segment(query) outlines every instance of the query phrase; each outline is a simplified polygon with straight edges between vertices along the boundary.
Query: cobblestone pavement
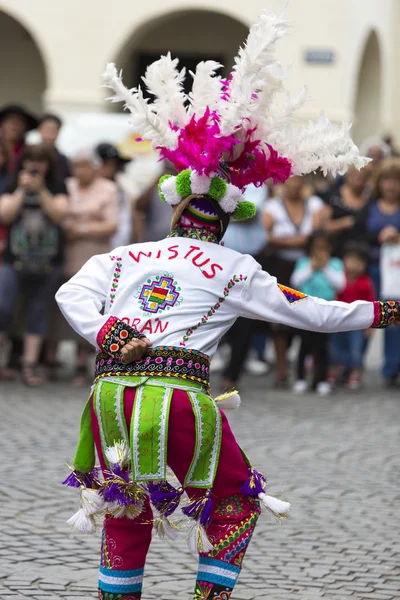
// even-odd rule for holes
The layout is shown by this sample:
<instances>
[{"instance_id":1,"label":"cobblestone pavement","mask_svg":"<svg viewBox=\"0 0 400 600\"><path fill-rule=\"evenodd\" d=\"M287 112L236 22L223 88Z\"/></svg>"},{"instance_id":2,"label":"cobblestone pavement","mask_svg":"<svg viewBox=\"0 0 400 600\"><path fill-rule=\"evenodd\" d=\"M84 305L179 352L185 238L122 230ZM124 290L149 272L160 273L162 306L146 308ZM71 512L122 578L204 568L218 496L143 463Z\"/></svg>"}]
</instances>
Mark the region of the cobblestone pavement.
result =
<instances>
[{"instance_id":1,"label":"cobblestone pavement","mask_svg":"<svg viewBox=\"0 0 400 600\"><path fill-rule=\"evenodd\" d=\"M281 527L264 514L258 527L234 596L237 600L292 599L311 600L318 598L341 600L348 598L387 600L400 598L400 466L399 462L400 402L398 394L381 391L376 376L362 394L341 394L323 399L310 395L299 398L284 392L274 392L266 387L264 378L244 382L242 388L243 406L230 419L237 436L257 467L269 474L271 491L285 490L283 496L293 503L292 518ZM2 482L0 486L0 600L27 598L38 600L68 599L79 600L95 598L99 539L71 533L64 522L77 508L77 492L57 485L66 474L65 463L71 459L77 438L79 418L86 394L75 390L66 382L57 387L53 385L39 391L26 389L20 385L1 384L0 446L3 458ZM149 557L142 600L190 599L197 559L186 551L183 542L177 549L155 538Z\"/></svg>"}]
</instances>

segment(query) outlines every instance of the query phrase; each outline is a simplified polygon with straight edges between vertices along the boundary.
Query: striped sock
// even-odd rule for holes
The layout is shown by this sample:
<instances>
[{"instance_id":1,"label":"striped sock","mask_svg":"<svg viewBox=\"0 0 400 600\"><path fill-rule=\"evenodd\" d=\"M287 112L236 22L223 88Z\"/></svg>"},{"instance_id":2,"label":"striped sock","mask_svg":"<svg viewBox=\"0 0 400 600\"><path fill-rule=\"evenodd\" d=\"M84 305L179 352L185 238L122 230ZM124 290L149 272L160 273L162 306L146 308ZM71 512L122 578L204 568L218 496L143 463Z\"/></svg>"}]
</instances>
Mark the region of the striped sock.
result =
<instances>
[{"instance_id":1,"label":"striped sock","mask_svg":"<svg viewBox=\"0 0 400 600\"><path fill-rule=\"evenodd\" d=\"M110 569L101 566L99 574L99 598L102 600L112 600L126 596L129 596L130 600L140 600L142 589L144 569L126 570L126 571Z\"/></svg>"},{"instance_id":2,"label":"striped sock","mask_svg":"<svg viewBox=\"0 0 400 600\"><path fill-rule=\"evenodd\" d=\"M226 600L230 599L230 594L235 585L241 569L240 567L220 560L200 555L197 577L194 596L194 600L200 600L217 597Z\"/></svg>"}]
</instances>

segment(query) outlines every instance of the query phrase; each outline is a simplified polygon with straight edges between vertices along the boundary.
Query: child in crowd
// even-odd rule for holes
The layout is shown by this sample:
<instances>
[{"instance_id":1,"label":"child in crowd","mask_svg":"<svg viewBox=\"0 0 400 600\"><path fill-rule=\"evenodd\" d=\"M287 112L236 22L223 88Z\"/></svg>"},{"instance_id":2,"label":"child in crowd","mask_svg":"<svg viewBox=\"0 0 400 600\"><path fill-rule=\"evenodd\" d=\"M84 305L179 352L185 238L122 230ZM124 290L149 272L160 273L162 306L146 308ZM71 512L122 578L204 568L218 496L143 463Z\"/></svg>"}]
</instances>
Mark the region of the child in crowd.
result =
<instances>
[{"instance_id":1,"label":"child in crowd","mask_svg":"<svg viewBox=\"0 0 400 600\"><path fill-rule=\"evenodd\" d=\"M291 280L293 287L308 295L318 297L330 301L335 299L339 291L344 289L346 282L342 260L331 257L333 246L327 232L317 231L310 237L308 247L308 256L298 259ZM328 334L316 332L301 331L301 344L299 352L297 368L297 380L292 391L296 393L304 393L308 388L305 373L305 362L307 356L312 355L314 363L314 377L313 388L321 395L326 395L330 393L331 387L327 380L329 363Z\"/></svg>"},{"instance_id":2,"label":"child in crowd","mask_svg":"<svg viewBox=\"0 0 400 600\"><path fill-rule=\"evenodd\" d=\"M351 390L360 390L363 362L367 339L371 330L361 331L349 331L345 333L335 333L331 335L331 346L330 346L332 366L329 381L334 386L342 375L347 376L346 387ZM358 300L375 301L375 292L373 282L367 274L369 259L369 248L366 244L350 242L345 248L343 257L346 279L346 284L342 292L338 294L338 300L348 303Z\"/></svg>"}]
</instances>

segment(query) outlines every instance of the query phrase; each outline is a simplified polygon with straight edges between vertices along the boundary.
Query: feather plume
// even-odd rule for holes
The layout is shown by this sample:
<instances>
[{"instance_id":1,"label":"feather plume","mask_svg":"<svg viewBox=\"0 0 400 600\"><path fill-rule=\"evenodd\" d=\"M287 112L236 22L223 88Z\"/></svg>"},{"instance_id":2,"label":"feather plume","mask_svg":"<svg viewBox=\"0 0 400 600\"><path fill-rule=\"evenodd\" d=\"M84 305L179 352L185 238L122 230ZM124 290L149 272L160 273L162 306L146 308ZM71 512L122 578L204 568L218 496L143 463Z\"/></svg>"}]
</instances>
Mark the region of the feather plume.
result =
<instances>
[{"instance_id":1,"label":"feather plume","mask_svg":"<svg viewBox=\"0 0 400 600\"><path fill-rule=\"evenodd\" d=\"M154 146L176 147L178 132L171 129L168 122L161 120L144 98L140 87L129 89L125 87L122 81L122 72L118 73L114 64L109 63L103 76L104 80L104 86L113 90L116 94L108 99L114 102L124 102L124 108L127 108L131 112L130 123L136 132L140 133L143 139L147 139L151 141Z\"/></svg>"},{"instance_id":2,"label":"feather plume","mask_svg":"<svg viewBox=\"0 0 400 600\"><path fill-rule=\"evenodd\" d=\"M345 173L350 165L354 165L358 169L362 168L369 162L368 158L361 157L357 148L350 136L350 123L344 123L340 126L331 123L322 112L315 122L311 121L305 125L295 128L289 126L270 135L271 143L278 152L289 159L292 165L292 173L299 175L309 173L319 168L326 175L329 171L333 175Z\"/></svg>"},{"instance_id":3,"label":"feather plume","mask_svg":"<svg viewBox=\"0 0 400 600\"><path fill-rule=\"evenodd\" d=\"M216 61L210 60L201 62L197 65L195 73L189 72L193 79L192 89L189 95L190 105L189 110L189 114L199 117L205 113L207 106L212 113L215 110L220 99L223 88L223 81L214 74L222 65Z\"/></svg>"},{"instance_id":4,"label":"feather plume","mask_svg":"<svg viewBox=\"0 0 400 600\"><path fill-rule=\"evenodd\" d=\"M170 52L165 56L161 56L161 58L148 66L143 80L149 93L155 96L152 106L152 110L156 113L160 120L181 128L187 123L188 119L185 107L187 97L183 90L186 70L184 67L180 72L177 68L178 59L172 59Z\"/></svg>"},{"instance_id":5,"label":"feather plume","mask_svg":"<svg viewBox=\"0 0 400 600\"><path fill-rule=\"evenodd\" d=\"M280 87L279 76L274 78L274 84L270 85L274 70L279 73L281 66L273 55L276 41L286 34L287 30L286 22L272 13L265 11L261 15L258 21L251 28L245 46L239 50L239 54L236 58L226 100L222 100L219 105L221 113L221 132L225 135L232 134L243 126L246 128L246 119L249 119L253 112L261 111L258 101L261 94L265 108L271 103L271 99Z\"/></svg>"}]
</instances>

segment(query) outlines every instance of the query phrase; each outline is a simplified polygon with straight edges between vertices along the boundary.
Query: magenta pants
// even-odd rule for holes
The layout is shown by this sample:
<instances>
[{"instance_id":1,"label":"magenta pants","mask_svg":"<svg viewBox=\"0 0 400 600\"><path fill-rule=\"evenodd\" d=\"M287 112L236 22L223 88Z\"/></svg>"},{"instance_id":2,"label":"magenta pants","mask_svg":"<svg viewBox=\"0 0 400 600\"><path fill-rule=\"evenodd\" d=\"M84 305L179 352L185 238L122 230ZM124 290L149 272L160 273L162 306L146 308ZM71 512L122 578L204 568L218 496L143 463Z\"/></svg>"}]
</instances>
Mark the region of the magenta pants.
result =
<instances>
[{"instance_id":1,"label":"magenta pants","mask_svg":"<svg viewBox=\"0 0 400 600\"><path fill-rule=\"evenodd\" d=\"M214 506L212 521L207 530L208 536L215 549L199 558L204 563L201 584L210 586L214 593L224 589L231 590L239 572L244 555L260 511L256 501L240 493L241 487L248 477L248 468L225 415L221 410L222 424L222 435L220 457L214 485L212 491ZM143 571L152 535L152 521L153 517L150 504L147 500L143 513L135 519L107 517L104 523L101 564L100 571L104 580L114 583L116 574L129 573L130 577L121 574L117 581L137 581ZM173 471L182 485L192 460L195 444L195 419L190 400L185 391L174 390L170 411L167 456L168 465ZM124 391L124 410L126 422L129 429L135 398L136 388L126 387ZM91 414L94 437L98 455L103 472L107 469L102 453L98 421L92 406ZM204 495L205 489L185 488L191 500ZM219 570L228 577L220 575L218 581L207 581L216 578L219 563L225 568ZM141 591L134 587L129 598L140 598ZM108 594L99 598L112 598L111 589L104 584ZM208 578L208 571L213 573ZM126 592L128 588L120 588ZM137 596L132 593L134 588Z\"/></svg>"}]
</instances>

